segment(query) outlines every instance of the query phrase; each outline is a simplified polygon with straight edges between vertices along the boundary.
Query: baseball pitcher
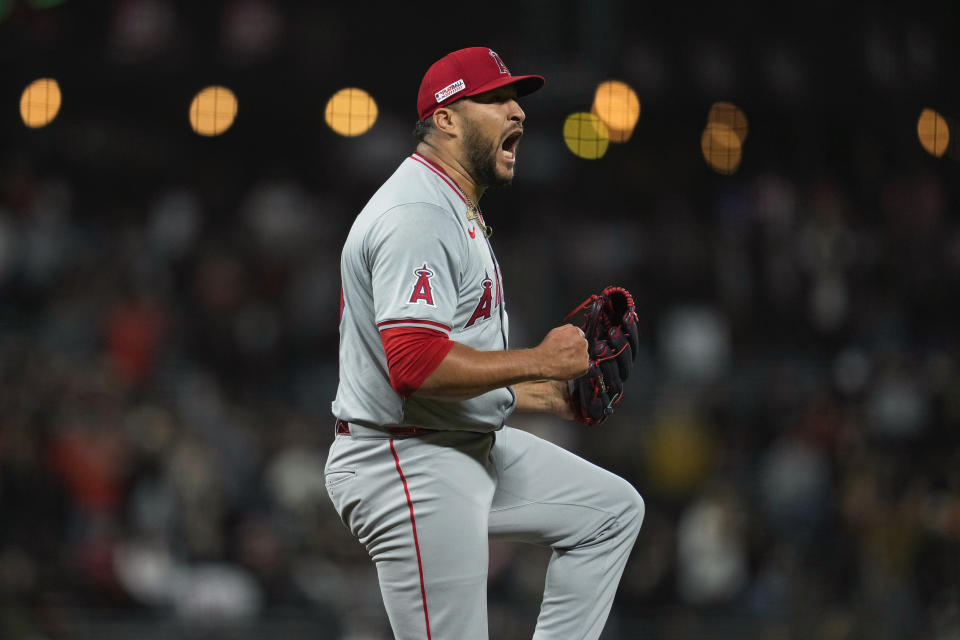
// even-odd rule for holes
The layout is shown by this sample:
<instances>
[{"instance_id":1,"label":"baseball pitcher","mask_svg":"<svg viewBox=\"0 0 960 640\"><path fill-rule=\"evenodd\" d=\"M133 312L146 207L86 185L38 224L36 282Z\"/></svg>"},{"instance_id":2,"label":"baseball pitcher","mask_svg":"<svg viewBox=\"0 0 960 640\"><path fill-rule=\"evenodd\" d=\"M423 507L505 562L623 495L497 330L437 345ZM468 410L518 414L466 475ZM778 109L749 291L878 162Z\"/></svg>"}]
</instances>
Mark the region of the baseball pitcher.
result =
<instances>
[{"instance_id":1,"label":"baseball pitcher","mask_svg":"<svg viewBox=\"0 0 960 640\"><path fill-rule=\"evenodd\" d=\"M483 46L454 51L430 66L418 89L417 151L405 159L359 213L343 246L338 391L332 406L337 428L326 466L326 483L334 508L374 561L386 610L395 636L403 640L487 640L488 541L491 535L552 548L535 640L597 639L600 635L644 515L644 501L628 482L543 439L504 424L514 411L541 411L596 425L612 412L638 348L633 300L621 289L611 288L585 302L590 315L581 326L565 324L552 329L536 347L511 350L503 275L490 242L490 228L477 205L486 188L511 183L526 116L516 100L544 86L542 76L513 76L497 53Z\"/></svg>"}]
</instances>

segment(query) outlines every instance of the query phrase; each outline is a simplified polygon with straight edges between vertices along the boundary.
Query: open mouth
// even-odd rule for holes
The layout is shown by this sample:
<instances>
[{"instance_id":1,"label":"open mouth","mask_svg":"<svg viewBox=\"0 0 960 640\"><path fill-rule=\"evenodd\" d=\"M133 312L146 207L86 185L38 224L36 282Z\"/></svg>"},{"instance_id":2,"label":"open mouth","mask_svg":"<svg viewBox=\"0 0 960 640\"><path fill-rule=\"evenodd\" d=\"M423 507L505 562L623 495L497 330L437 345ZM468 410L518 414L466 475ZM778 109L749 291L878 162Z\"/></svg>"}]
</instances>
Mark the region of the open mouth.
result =
<instances>
[{"instance_id":1,"label":"open mouth","mask_svg":"<svg viewBox=\"0 0 960 640\"><path fill-rule=\"evenodd\" d=\"M515 130L505 138L501 146L504 157L508 160L513 160L515 157L516 151L519 141L523 134L522 130Z\"/></svg>"}]
</instances>

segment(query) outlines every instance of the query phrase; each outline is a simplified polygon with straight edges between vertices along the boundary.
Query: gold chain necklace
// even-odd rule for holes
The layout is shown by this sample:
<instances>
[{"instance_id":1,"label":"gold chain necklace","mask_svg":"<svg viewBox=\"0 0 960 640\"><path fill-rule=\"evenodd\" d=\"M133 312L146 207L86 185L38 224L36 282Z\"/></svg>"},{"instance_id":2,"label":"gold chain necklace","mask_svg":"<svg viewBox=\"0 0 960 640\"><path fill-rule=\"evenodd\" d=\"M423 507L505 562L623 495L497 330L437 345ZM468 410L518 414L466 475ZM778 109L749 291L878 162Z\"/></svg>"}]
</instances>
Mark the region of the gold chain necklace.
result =
<instances>
[{"instance_id":1,"label":"gold chain necklace","mask_svg":"<svg viewBox=\"0 0 960 640\"><path fill-rule=\"evenodd\" d=\"M474 203L470 197L464 193L464 197L467 204L467 219L470 221L475 221L482 229L486 238L489 238L492 234L492 226L486 225L483 219L482 213L476 203Z\"/></svg>"}]
</instances>

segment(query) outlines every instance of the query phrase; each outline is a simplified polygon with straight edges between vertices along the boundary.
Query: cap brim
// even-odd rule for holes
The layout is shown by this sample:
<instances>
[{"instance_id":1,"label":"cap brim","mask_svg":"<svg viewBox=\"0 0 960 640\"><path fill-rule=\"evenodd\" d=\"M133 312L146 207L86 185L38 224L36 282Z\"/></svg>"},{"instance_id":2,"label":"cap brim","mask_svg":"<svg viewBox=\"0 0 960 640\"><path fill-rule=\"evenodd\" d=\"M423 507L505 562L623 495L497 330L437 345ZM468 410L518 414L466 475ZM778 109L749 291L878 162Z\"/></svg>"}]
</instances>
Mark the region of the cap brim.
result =
<instances>
[{"instance_id":1,"label":"cap brim","mask_svg":"<svg viewBox=\"0 0 960 640\"><path fill-rule=\"evenodd\" d=\"M508 85L516 85L518 97L526 96L538 90L544 86L546 80L540 75L526 75L524 76L512 76L500 77L465 92L459 93L438 104L432 105L421 117L421 121L431 116L438 108L445 107L461 99L478 95Z\"/></svg>"},{"instance_id":2,"label":"cap brim","mask_svg":"<svg viewBox=\"0 0 960 640\"><path fill-rule=\"evenodd\" d=\"M483 84L464 94L460 97L470 97L508 85L515 85L517 89L517 96L520 97L528 95L538 90L544 86L545 80L542 76L536 75L527 75L523 76L510 76L499 78Z\"/></svg>"}]
</instances>

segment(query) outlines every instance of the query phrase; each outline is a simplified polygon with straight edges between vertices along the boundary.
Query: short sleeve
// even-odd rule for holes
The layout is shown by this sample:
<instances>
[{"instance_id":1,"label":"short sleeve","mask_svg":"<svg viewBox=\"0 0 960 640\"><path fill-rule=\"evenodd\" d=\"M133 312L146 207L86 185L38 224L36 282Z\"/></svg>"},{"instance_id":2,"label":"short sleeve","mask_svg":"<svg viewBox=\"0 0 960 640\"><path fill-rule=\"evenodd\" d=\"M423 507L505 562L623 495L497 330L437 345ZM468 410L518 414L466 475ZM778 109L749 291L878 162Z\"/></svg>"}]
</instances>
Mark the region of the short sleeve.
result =
<instances>
[{"instance_id":1,"label":"short sleeve","mask_svg":"<svg viewBox=\"0 0 960 640\"><path fill-rule=\"evenodd\" d=\"M376 323L379 330L390 328L411 327L440 330L449 336L457 308L462 258L466 250L464 233L449 211L431 204L417 203L395 207L384 213L370 228L366 244L366 256L371 274Z\"/></svg>"}]
</instances>

